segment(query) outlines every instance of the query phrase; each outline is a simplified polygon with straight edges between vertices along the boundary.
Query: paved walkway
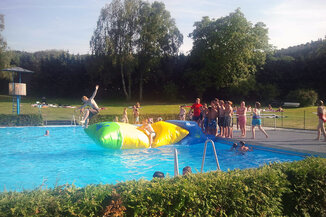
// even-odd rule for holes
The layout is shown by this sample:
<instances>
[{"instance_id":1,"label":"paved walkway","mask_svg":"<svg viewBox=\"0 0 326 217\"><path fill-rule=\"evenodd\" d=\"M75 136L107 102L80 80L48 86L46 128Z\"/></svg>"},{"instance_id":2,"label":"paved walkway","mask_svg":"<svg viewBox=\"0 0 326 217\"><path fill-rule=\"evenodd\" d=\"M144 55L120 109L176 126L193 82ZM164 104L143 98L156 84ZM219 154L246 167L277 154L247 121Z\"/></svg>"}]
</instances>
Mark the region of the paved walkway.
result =
<instances>
[{"instance_id":1,"label":"paved walkway","mask_svg":"<svg viewBox=\"0 0 326 217\"><path fill-rule=\"evenodd\" d=\"M237 141L241 140L248 144L256 145L286 150L317 155L321 157L326 157L326 142L324 142L324 138L322 135L320 141L314 140L317 136L317 131L305 130L300 130L276 128L277 129L271 128L264 128L270 137L266 139L265 135L256 128L256 139L248 139L252 137L251 129L248 128L247 133L247 138L240 138L240 131L235 130L233 140Z\"/></svg>"}]
</instances>

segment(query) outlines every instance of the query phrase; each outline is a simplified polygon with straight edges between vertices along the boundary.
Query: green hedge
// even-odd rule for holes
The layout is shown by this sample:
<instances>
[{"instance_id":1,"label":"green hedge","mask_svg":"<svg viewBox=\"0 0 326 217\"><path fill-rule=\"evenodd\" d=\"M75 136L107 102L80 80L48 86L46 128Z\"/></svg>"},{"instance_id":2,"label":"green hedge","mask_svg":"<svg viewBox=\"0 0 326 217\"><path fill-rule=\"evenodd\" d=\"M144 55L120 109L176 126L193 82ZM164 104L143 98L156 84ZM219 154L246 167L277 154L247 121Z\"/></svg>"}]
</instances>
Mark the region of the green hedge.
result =
<instances>
[{"instance_id":1,"label":"green hedge","mask_svg":"<svg viewBox=\"0 0 326 217\"><path fill-rule=\"evenodd\" d=\"M143 119L152 118L155 122L159 117L162 118L164 120L176 120L178 119L178 115L172 114L143 114L145 115L140 115L140 123ZM97 122L114 121L116 116L117 118L118 116L119 120L123 117L120 116L112 115L97 115L90 119L90 124L99 123ZM129 123L134 123L134 118L132 115L128 115Z\"/></svg>"},{"instance_id":2,"label":"green hedge","mask_svg":"<svg viewBox=\"0 0 326 217\"><path fill-rule=\"evenodd\" d=\"M10 115L0 114L0 126L39 126L43 125L43 119L41 115L35 114L28 114L14 115Z\"/></svg>"},{"instance_id":3,"label":"green hedge","mask_svg":"<svg viewBox=\"0 0 326 217\"><path fill-rule=\"evenodd\" d=\"M115 185L90 185L83 188L77 188L70 185L60 186L53 189L27 191L21 192L8 192L0 193L0 216L326 216L326 158L309 158L301 161L289 163L275 163L255 169L237 170L225 172L212 172L201 174L193 174L173 178L155 179L151 181L144 180L123 182Z\"/></svg>"}]
</instances>

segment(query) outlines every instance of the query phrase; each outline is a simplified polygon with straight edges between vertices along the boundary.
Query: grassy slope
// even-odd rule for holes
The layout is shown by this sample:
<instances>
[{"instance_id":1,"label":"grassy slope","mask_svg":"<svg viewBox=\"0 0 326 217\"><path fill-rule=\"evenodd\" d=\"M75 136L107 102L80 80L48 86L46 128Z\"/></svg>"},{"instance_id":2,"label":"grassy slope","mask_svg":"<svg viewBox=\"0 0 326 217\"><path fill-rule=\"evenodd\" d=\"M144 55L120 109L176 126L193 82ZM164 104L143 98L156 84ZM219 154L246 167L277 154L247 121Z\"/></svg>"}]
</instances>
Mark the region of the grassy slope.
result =
<instances>
[{"instance_id":1,"label":"grassy slope","mask_svg":"<svg viewBox=\"0 0 326 217\"><path fill-rule=\"evenodd\" d=\"M316 129L318 119L315 113L316 111L316 107L307 107L303 108L293 108L285 109L283 116L286 117L282 120L281 118L276 119L276 126L279 127L304 129ZM185 103L173 104L161 104L145 103L141 105L141 114L177 114L179 111L179 105ZM77 118L79 114L75 109L67 108L42 108L41 111L44 116L45 115L47 120L71 120L74 114ZM124 108L134 105L132 103L120 102L112 102L108 100L98 100L99 107L105 107L106 109L101 111L101 114L107 114L121 116ZM37 107L32 107L31 104L37 101L35 98L31 98L23 97L21 105L21 114L35 114L41 112ZM3 95L0 95L0 114L12 114L12 97ZM48 103L57 104L76 106L80 106L82 102L78 99L71 100L65 99L47 99ZM263 120L264 126L274 127L274 119L267 119L269 118ZM128 109L128 114L132 114L132 109ZM281 113L273 113L277 115L282 116ZM191 106L191 101L186 104ZM304 120L304 112L306 117Z\"/></svg>"}]
</instances>

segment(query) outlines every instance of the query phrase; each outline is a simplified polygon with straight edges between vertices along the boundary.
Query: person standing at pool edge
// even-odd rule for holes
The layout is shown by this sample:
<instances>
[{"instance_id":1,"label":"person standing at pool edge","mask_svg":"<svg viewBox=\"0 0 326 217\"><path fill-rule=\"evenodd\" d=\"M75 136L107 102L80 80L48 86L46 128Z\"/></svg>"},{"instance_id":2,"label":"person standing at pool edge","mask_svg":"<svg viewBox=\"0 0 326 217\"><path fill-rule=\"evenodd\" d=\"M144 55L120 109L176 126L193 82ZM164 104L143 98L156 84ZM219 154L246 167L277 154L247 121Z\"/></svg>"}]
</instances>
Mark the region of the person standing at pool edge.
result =
<instances>
[{"instance_id":1,"label":"person standing at pool edge","mask_svg":"<svg viewBox=\"0 0 326 217\"><path fill-rule=\"evenodd\" d=\"M255 103L255 108L253 109L252 126L252 139L255 139L255 127L258 126L259 130L265 134L266 138L268 138L268 135L264 129L262 128L261 123L261 115L260 117L261 108L260 110L261 104L258 102Z\"/></svg>"},{"instance_id":2,"label":"person standing at pool edge","mask_svg":"<svg viewBox=\"0 0 326 217\"><path fill-rule=\"evenodd\" d=\"M245 102L243 101L242 100L240 108L237 109L237 113L240 127L241 133L241 137L244 138L246 137L246 117L247 109L245 105Z\"/></svg>"},{"instance_id":3,"label":"person standing at pool edge","mask_svg":"<svg viewBox=\"0 0 326 217\"><path fill-rule=\"evenodd\" d=\"M84 127L86 128L88 127L89 119L96 115L100 112L100 110L94 99L97 93L97 91L99 87L99 85L96 85L95 90L93 93L93 95L89 98L85 96L82 97L82 100L84 104L79 108L81 110L85 108L87 106L91 107L87 109L85 114L83 118L80 122L82 123L80 124L85 124Z\"/></svg>"},{"instance_id":4,"label":"person standing at pool edge","mask_svg":"<svg viewBox=\"0 0 326 217\"><path fill-rule=\"evenodd\" d=\"M200 104L200 98L196 98L196 100L195 104L192 105L190 110L189 111L189 115L193 109L194 113L192 119L192 120L197 122L198 126L199 125L201 112L202 106L202 104Z\"/></svg>"},{"instance_id":5,"label":"person standing at pool edge","mask_svg":"<svg viewBox=\"0 0 326 217\"><path fill-rule=\"evenodd\" d=\"M326 122L326 112L324 106L324 104L322 100L318 100L317 105L318 105L317 112L318 120L317 133L318 131L316 140L319 140L320 138L321 132L322 132L324 136L324 140L326 143L326 135L324 123Z\"/></svg>"}]
</instances>

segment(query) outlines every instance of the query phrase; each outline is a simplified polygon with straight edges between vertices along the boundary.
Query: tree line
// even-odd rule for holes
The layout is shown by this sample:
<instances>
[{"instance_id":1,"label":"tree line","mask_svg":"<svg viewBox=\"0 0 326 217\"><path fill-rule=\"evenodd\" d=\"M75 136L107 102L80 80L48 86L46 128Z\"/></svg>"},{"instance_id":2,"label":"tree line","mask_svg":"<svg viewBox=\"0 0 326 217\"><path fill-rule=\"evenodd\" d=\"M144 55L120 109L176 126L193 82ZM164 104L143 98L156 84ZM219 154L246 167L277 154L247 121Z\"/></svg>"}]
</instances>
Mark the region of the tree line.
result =
<instances>
[{"instance_id":1,"label":"tree line","mask_svg":"<svg viewBox=\"0 0 326 217\"><path fill-rule=\"evenodd\" d=\"M115 0L102 8L96 27L90 42L92 54L86 55L73 55L66 51L52 50L31 53L19 51L12 51L7 48L1 33L4 27L3 16L0 16L0 69L10 66L19 66L34 71L33 75L24 75L23 81L27 83L28 95L54 97L78 97L89 94L97 83L101 86L100 97L105 97L130 100L154 100L158 99L171 101L176 100L188 100L198 96L208 100L217 97L236 101L244 100L251 101L260 100L266 102L289 99L293 90L315 90L322 99L326 97L325 84L326 40L322 39L305 44L276 51L268 42L268 30L264 23L260 22L253 24L247 20L242 12L238 9L226 16L216 19L205 17L194 23L194 31L188 35L193 39L193 46L191 51L188 55L180 54L179 49L183 40L183 36L178 29L174 20L161 2L150 3L139 0ZM8 81L13 79L10 74L0 73L0 92L5 95L8 90Z\"/></svg>"}]
</instances>

